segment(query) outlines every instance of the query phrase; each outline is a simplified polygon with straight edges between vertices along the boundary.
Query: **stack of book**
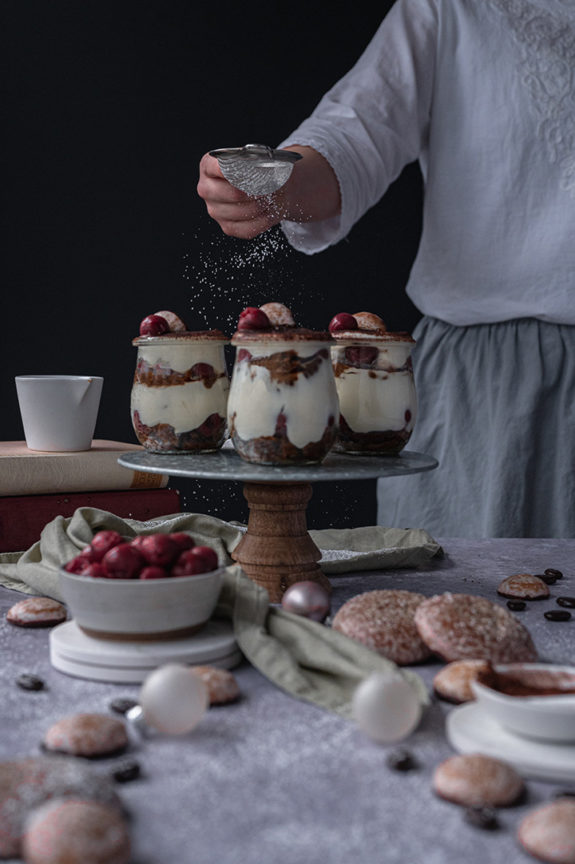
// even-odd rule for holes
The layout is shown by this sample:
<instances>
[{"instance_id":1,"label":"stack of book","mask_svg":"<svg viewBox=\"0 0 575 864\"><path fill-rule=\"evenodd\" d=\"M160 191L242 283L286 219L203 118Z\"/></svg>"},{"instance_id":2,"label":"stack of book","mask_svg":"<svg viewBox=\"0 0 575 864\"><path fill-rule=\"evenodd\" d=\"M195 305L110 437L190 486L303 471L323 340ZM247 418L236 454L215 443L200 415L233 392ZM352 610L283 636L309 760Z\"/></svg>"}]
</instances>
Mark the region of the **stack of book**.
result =
<instances>
[{"instance_id":1,"label":"stack of book","mask_svg":"<svg viewBox=\"0 0 575 864\"><path fill-rule=\"evenodd\" d=\"M138 445L104 440L94 440L91 450L78 452L42 452L29 450L24 441L0 441L0 552L24 551L39 539L43 527L57 516L71 516L78 507L92 507L108 511L122 518L130 518L143 521L178 512L180 508L180 499L178 490L167 488L169 476L129 469L119 465L117 459L127 452L143 449Z\"/></svg>"}]
</instances>

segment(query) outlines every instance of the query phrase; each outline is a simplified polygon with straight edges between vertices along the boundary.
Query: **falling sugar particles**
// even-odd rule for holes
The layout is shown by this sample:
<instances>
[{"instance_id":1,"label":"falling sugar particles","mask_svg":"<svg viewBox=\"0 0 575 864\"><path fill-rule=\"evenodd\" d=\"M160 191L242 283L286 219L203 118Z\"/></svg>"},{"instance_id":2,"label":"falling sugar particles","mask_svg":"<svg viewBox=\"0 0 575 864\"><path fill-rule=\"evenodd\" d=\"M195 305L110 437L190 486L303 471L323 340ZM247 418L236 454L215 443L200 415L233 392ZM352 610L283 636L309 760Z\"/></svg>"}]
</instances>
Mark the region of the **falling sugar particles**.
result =
<instances>
[{"instance_id":1,"label":"falling sugar particles","mask_svg":"<svg viewBox=\"0 0 575 864\"><path fill-rule=\"evenodd\" d=\"M306 290L302 256L289 245L281 229L277 225L252 240L240 240L226 236L210 222L204 233L203 226L194 233L192 246L184 255L184 279L189 283L191 290L190 302L193 315L207 327L234 331L240 311L246 306L260 305L270 301L282 302L291 308L295 318L305 320L305 311L298 315L298 308L309 302L309 291ZM323 300L315 291L314 302Z\"/></svg>"}]
</instances>

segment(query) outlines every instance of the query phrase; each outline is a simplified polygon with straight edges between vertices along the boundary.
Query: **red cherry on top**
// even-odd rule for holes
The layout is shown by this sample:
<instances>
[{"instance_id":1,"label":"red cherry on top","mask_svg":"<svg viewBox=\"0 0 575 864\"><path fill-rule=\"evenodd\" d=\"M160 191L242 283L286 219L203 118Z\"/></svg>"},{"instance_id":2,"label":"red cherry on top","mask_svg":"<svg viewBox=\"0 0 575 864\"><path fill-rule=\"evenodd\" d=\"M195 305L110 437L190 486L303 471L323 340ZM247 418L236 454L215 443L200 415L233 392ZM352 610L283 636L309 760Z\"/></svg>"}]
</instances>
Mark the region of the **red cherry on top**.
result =
<instances>
[{"instance_id":1,"label":"red cherry on top","mask_svg":"<svg viewBox=\"0 0 575 864\"><path fill-rule=\"evenodd\" d=\"M269 319L265 312L259 308L255 307L247 307L239 314L238 325L238 330L262 330L269 329L271 326Z\"/></svg>"},{"instance_id":2,"label":"red cherry on top","mask_svg":"<svg viewBox=\"0 0 575 864\"><path fill-rule=\"evenodd\" d=\"M333 332L358 329L358 323L354 316L346 312L342 312L335 315L329 323L329 332Z\"/></svg>"},{"instance_id":3,"label":"red cherry on top","mask_svg":"<svg viewBox=\"0 0 575 864\"><path fill-rule=\"evenodd\" d=\"M170 328L168 323L164 317L155 314L152 314L143 319L140 324L139 334L143 336L157 336L169 332Z\"/></svg>"}]
</instances>

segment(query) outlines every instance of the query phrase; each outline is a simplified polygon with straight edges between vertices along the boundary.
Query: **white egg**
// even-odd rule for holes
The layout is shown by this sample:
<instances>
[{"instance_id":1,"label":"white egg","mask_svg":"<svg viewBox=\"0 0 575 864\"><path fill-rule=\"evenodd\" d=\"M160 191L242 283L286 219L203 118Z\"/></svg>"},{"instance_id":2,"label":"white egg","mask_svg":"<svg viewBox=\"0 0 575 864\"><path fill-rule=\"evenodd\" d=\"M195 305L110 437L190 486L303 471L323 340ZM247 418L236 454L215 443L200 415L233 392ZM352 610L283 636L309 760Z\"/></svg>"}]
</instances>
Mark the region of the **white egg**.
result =
<instances>
[{"instance_id":1,"label":"white egg","mask_svg":"<svg viewBox=\"0 0 575 864\"><path fill-rule=\"evenodd\" d=\"M208 706L209 701L206 685L188 666L173 663L161 666L148 675L141 688L139 699L145 723L156 730L171 735L185 734L193 729L201 720Z\"/></svg>"},{"instance_id":2,"label":"white egg","mask_svg":"<svg viewBox=\"0 0 575 864\"><path fill-rule=\"evenodd\" d=\"M361 730L371 738L383 744L396 742L408 736L417 726L421 717L422 708L415 689L397 671L388 673L373 673L356 688L352 701L352 710L353 716Z\"/></svg>"}]
</instances>

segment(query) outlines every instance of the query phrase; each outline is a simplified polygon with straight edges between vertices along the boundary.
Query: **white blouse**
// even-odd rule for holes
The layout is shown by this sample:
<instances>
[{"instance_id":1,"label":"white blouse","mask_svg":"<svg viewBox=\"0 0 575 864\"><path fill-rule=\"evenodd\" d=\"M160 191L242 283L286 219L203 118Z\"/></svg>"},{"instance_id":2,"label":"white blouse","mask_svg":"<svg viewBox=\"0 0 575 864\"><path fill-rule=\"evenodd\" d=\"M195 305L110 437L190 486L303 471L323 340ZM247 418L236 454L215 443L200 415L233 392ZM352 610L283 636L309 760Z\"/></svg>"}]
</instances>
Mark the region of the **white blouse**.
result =
<instances>
[{"instance_id":1,"label":"white blouse","mask_svg":"<svg viewBox=\"0 0 575 864\"><path fill-rule=\"evenodd\" d=\"M306 253L315 253L344 238L363 214L379 200L407 163L420 161L425 187L422 237L406 290L420 312L459 326L532 316L550 322L575 324L575 0L397 0L356 65L324 96L311 116L281 144L311 145L330 161L341 187L342 211L338 218L317 223L281 223L290 244Z\"/></svg>"}]
</instances>

